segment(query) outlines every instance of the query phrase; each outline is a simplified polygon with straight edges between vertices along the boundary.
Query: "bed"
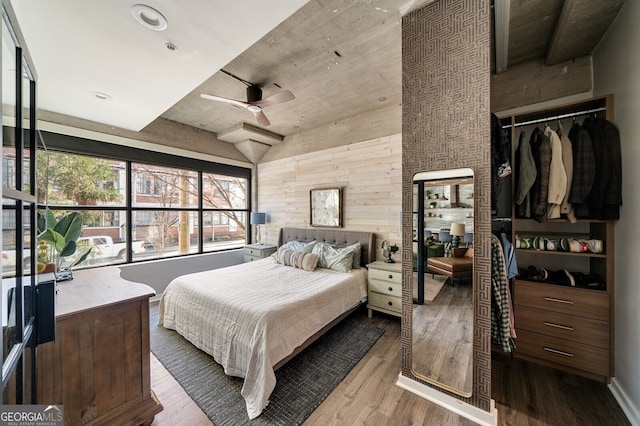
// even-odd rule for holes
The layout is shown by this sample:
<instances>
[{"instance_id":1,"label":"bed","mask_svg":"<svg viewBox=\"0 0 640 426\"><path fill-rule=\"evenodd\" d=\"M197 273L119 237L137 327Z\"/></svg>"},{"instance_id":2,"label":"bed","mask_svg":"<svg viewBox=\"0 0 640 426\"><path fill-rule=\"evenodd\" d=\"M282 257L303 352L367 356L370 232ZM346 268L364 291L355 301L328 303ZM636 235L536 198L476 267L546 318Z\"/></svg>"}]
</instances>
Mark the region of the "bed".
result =
<instances>
[{"instance_id":1,"label":"bed","mask_svg":"<svg viewBox=\"0 0 640 426\"><path fill-rule=\"evenodd\" d=\"M211 355L222 366L227 375L242 377L244 381L241 393L245 400L249 419L257 418L267 405L276 382L274 371L367 300L365 264L375 261L374 233L326 229L281 228L278 244L280 250L273 256L239 265L180 276L171 282L161 297L159 307L159 325L175 330L200 349ZM293 253L287 249L293 245L300 259L314 258L301 252L319 248L336 247L341 253L359 246L351 271L345 272L319 267L313 270L283 264L281 255ZM323 254L315 252L321 259Z\"/></svg>"}]
</instances>

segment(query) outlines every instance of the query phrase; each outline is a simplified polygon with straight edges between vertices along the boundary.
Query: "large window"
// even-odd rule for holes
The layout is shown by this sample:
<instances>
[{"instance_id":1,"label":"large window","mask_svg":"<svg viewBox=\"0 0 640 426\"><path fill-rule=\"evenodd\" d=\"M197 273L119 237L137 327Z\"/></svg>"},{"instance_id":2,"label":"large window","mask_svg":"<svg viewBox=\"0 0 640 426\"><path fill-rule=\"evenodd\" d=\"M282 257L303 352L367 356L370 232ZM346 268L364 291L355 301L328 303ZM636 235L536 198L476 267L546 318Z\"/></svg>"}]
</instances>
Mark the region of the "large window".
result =
<instances>
[{"instance_id":1,"label":"large window","mask_svg":"<svg viewBox=\"0 0 640 426\"><path fill-rule=\"evenodd\" d=\"M242 247L247 240L250 170L240 171L239 176L211 172L218 165L201 161L190 161L177 167L111 158L104 155L90 155L50 150L38 152L38 166L44 169L38 175L38 188L47 194L47 209L59 220L73 212L80 212L83 223L81 237L77 242L79 254L90 247L90 254L73 268L132 262ZM4 274L15 271L13 252L3 252ZM13 217L5 216L3 220L3 230L16 229ZM127 149L126 155L139 154L136 149ZM76 260L71 256L62 263L68 265ZM166 155L158 155L156 160L167 161ZM188 162L200 167L186 168Z\"/></svg>"}]
</instances>

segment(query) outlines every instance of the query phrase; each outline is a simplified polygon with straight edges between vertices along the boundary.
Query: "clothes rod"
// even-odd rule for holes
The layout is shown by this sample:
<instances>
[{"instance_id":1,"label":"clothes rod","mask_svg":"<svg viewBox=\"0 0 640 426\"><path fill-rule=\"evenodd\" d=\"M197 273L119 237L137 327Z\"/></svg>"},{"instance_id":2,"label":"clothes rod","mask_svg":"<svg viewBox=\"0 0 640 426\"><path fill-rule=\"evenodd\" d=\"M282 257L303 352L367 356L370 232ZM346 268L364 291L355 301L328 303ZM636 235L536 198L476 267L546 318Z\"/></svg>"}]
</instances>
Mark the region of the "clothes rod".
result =
<instances>
[{"instance_id":1,"label":"clothes rod","mask_svg":"<svg viewBox=\"0 0 640 426\"><path fill-rule=\"evenodd\" d=\"M514 125L510 124L503 126L503 128L518 127L549 121L551 121L565 118L574 117L582 115L586 115L597 112L604 111L608 108L605 107L600 107L598 108L576 112L568 113L550 117L547 117L540 119L525 121L527 122L515 123Z\"/></svg>"}]
</instances>

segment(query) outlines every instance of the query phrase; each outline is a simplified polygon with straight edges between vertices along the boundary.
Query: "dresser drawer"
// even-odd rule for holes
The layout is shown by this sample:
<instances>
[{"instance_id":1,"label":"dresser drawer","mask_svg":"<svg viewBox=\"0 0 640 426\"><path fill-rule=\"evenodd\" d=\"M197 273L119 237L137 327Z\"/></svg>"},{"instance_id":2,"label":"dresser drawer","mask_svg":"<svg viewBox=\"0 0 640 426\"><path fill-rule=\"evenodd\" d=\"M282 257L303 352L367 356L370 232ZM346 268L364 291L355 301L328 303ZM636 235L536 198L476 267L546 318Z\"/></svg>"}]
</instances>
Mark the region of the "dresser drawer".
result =
<instances>
[{"instance_id":1,"label":"dresser drawer","mask_svg":"<svg viewBox=\"0 0 640 426\"><path fill-rule=\"evenodd\" d=\"M520 354L575 368L606 377L609 376L609 352L608 350L566 340L521 330L517 332L518 336L516 340L516 354Z\"/></svg>"},{"instance_id":2,"label":"dresser drawer","mask_svg":"<svg viewBox=\"0 0 640 426\"><path fill-rule=\"evenodd\" d=\"M245 263L248 262L261 259L261 257L259 256L255 256L247 254L244 254L244 261Z\"/></svg>"},{"instance_id":3,"label":"dresser drawer","mask_svg":"<svg viewBox=\"0 0 640 426\"><path fill-rule=\"evenodd\" d=\"M401 297L402 293L402 287L401 283L390 282L388 281L382 281L369 277L369 292L376 292L390 295L398 297Z\"/></svg>"},{"instance_id":4,"label":"dresser drawer","mask_svg":"<svg viewBox=\"0 0 640 426\"><path fill-rule=\"evenodd\" d=\"M526 306L551 311L575 315L605 321L609 321L609 298L608 294L600 291L529 282L516 279L514 295L514 304Z\"/></svg>"},{"instance_id":5,"label":"dresser drawer","mask_svg":"<svg viewBox=\"0 0 640 426\"><path fill-rule=\"evenodd\" d=\"M368 303L373 310L377 307L394 312L401 313L402 309L402 302L401 298L384 294L373 292L370 291L368 295Z\"/></svg>"},{"instance_id":6,"label":"dresser drawer","mask_svg":"<svg viewBox=\"0 0 640 426\"><path fill-rule=\"evenodd\" d=\"M379 269L373 268L368 269L368 276L370 280L379 280L394 283L400 284L401 286L402 280L402 273L400 272L387 271Z\"/></svg>"},{"instance_id":7,"label":"dresser drawer","mask_svg":"<svg viewBox=\"0 0 640 426\"><path fill-rule=\"evenodd\" d=\"M543 310L516 305L515 310L515 325L519 336L521 329L575 342L596 346L603 349L609 349L609 325L608 321L604 321L581 317L550 311Z\"/></svg>"}]
</instances>

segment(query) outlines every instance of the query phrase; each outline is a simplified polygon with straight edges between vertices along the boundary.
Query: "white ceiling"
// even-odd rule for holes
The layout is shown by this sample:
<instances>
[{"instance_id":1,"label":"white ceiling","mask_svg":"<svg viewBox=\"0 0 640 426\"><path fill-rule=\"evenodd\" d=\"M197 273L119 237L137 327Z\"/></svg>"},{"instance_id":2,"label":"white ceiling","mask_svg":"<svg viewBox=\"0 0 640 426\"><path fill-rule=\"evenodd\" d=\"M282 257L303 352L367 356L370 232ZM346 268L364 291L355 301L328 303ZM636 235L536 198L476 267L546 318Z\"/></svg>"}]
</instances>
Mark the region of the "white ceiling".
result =
<instances>
[{"instance_id":1,"label":"white ceiling","mask_svg":"<svg viewBox=\"0 0 640 426\"><path fill-rule=\"evenodd\" d=\"M136 131L142 129L302 6L308 0L237 0L233 1L195 0L180 1L164 0L150 0L145 3L162 13L169 23L165 31L156 31L144 27L134 19L131 9L136 0L40 0L14 1L12 5L38 73L38 104L41 109ZM107 101L101 100L92 95L93 91L107 94L113 98ZM178 48L172 52L165 44L170 42Z\"/></svg>"}]
</instances>

